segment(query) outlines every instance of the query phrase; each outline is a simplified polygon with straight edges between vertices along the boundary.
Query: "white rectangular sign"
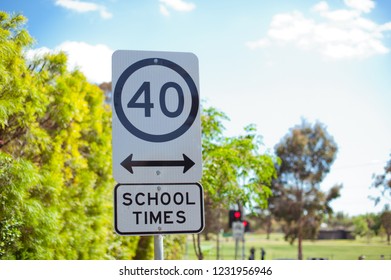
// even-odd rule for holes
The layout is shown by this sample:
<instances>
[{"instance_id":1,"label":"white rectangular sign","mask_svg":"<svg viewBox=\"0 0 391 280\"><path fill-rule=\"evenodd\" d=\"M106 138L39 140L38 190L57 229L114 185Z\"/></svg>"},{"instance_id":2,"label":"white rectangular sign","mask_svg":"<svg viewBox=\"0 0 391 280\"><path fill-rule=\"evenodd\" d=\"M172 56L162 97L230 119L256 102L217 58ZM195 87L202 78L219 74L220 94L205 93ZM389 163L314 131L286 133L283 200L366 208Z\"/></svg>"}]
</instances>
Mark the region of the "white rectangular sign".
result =
<instances>
[{"instance_id":1,"label":"white rectangular sign","mask_svg":"<svg viewBox=\"0 0 391 280\"><path fill-rule=\"evenodd\" d=\"M120 50L113 53L112 61L113 113L112 121L113 171L114 178L119 184L134 183L189 183L201 181L202 173L201 132L198 59L193 53L166 52L136 51Z\"/></svg>"},{"instance_id":2,"label":"white rectangular sign","mask_svg":"<svg viewBox=\"0 0 391 280\"><path fill-rule=\"evenodd\" d=\"M114 192L115 206L115 229L118 234L125 235L143 235L166 234L198 233L202 231L204 226L203 193L202 185L195 183L193 184L161 184L117 185Z\"/></svg>"},{"instance_id":3,"label":"white rectangular sign","mask_svg":"<svg viewBox=\"0 0 391 280\"><path fill-rule=\"evenodd\" d=\"M243 222L241 221L237 221L232 223L232 227L233 235L234 239L243 239L244 235L245 228Z\"/></svg>"}]
</instances>

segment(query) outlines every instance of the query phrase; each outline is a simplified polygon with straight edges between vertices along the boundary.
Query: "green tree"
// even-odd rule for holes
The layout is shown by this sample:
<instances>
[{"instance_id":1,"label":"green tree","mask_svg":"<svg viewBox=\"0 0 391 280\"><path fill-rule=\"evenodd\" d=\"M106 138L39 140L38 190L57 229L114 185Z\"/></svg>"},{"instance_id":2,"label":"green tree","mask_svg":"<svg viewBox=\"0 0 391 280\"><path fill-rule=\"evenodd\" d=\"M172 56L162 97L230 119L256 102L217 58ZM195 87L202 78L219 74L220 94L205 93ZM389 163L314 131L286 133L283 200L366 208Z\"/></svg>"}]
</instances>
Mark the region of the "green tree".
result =
<instances>
[{"instance_id":1,"label":"green tree","mask_svg":"<svg viewBox=\"0 0 391 280\"><path fill-rule=\"evenodd\" d=\"M327 218L326 222L329 228L341 228L348 229L352 227L353 226L353 222L351 216L350 218L348 214L341 212L336 212L338 213L333 213L327 217Z\"/></svg>"},{"instance_id":2,"label":"green tree","mask_svg":"<svg viewBox=\"0 0 391 280\"><path fill-rule=\"evenodd\" d=\"M23 154L31 154L31 150L35 149L38 144L34 138L34 131L38 134L42 132L35 124L36 116L43 116L42 112L47 104L43 94L38 93L39 85L35 85L25 63L22 53L23 49L31 44L33 40L21 26L25 20L24 16L18 15L11 17L4 12L0 12L0 149L0 210L0 258L30 258L36 256L40 258L51 258L50 250L46 252L45 247L51 244L56 238L50 231L53 224L54 215L50 212L45 212L41 200L35 196L37 187L42 179L42 175L32 162L19 156ZM24 145L27 141L32 142L31 146ZM34 243L34 240L40 240L33 246L28 244Z\"/></svg>"},{"instance_id":3,"label":"green tree","mask_svg":"<svg viewBox=\"0 0 391 280\"><path fill-rule=\"evenodd\" d=\"M39 182L41 177L36 169L30 162L23 160L14 160L8 155L0 152L0 245L0 258L5 259L14 259L31 258L36 256L39 258L51 258L50 253L46 251L46 247L50 246L55 236L50 231L46 232L47 228L52 228L52 224L53 216L45 212L40 202L35 199L30 199L30 191ZM34 246L29 246L27 251L24 247L26 242L34 242ZM38 238L39 242L35 242Z\"/></svg>"},{"instance_id":4,"label":"green tree","mask_svg":"<svg viewBox=\"0 0 391 280\"><path fill-rule=\"evenodd\" d=\"M381 214L380 216L381 224L385 231L387 235L387 241L388 245L391 245L391 211L389 207L390 206L386 206L384 210Z\"/></svg>"},{"instance_id":5,"label":"green tree","mask_svg":"<svg viewBox=\"0 0 391 280\"><path fill-rule=\"evenodd\" d=\"M281 164L278 171L278 179L273 182L273 195L270 208L276 219L281 220L285 222L284 226L285 238L293 243L296 238L298 239L298 259L303 259L302 242L303 238L315 237L319 227L325 214L333 212L329 204L332 200L338 197L341 186L335 186L326 194L320 190L320 184L328 172L335 158L337 150L337 146L333 139L328 133L324 125L318 122L311 124L304 121L299 125L294 126L284 138L275 147L276 155L281 159Z\"/></svg>"},{"instance_id":6,"label":"green tree","mask_svg":"<svg viewBox=\"0 0 391 280\"><path fill-rule=\"evenodd\" d=\"M365 215L360 215L353 218L354 230L354 234L362 237L367 235L369 231L369 229L367 221Z\"/></svg>"},{"instance_id":7,"label":"green tree","mask_svg":"<svg viewBox=\"0 0 391 280\"><path fill-rule=\"evenodd\" d=\"M76 259L133 258L139 237L125 238L114 235L112 228L112 191L114 183L111 177L111 109L105 104L102 91L96 86L88 83L84 75L78 71L66 71L66 54L46 54L27 62L23 54L34 42L23 26L26 19L20 15L11 16L0 11L0 259Z\"/></svg>"},{"instance_id":8,"label":"green tree","mask_svg":"<svg viewBox=\"0 0 391 280\"><path fill-rule=\"evenodd\" d=\"M236 204L251 209L259 205L266 206L268 197L270 196L270 188L271 180L275 177L274 158L269 155L260 153L261 141L255 130L254 126L246 126L244 135L233 137L225 137L223 134L224 130L223 121L228 119L225 114L213 108L207 108L203 110L202 123L203 133L202 137L203 153L203 175L201 183L204 187L206 206L206 217L211 219L206 221L206 232L215 232L219 238L219 233L222 228L222 222L223 218L221 215L223 209L228 209L231 205ZM197 242L194 242L197 256L200 259L204 258L200 246L200 237L198 234ZM210 229L210 225L214 226Z\"/></svg>"},{"instance_id":9,"label":"green tree","mask_svg":"<svg viewBox=\"0 0 391 280\"><path fill-rule=\"evenodd\" d=\"M378 189L380 191L380 195L376 197L369 197L374 200L376 206L383 198L387 203L391 203L391 155L390 153L390 158L386 164L384 168L384 174L376 175L374 176L374 180L371 187Z\"/></svg>"}]
</instances>

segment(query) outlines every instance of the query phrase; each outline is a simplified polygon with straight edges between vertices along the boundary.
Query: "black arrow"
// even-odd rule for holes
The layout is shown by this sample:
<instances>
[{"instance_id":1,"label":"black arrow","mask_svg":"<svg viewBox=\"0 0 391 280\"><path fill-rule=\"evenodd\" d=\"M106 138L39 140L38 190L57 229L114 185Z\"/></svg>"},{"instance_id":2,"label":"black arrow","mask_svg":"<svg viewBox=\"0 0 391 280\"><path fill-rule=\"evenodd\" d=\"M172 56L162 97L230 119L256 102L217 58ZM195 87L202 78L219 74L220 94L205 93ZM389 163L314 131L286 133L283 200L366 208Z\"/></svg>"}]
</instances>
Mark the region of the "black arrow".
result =
<instances>
[{"instance_id":1,"label":"black arrow","mask_svg":"<svg viewBox=\"0 0 391 280\"><path fill-rule=\"evenodd\" d=\"M195 163L188 157L184 154L183 155L183 160L153 161L140 161L132 160L133 154L130 154L122 163L121 161L121 165L131 173L133 174L133 167L154 167L161 166L165 167L169 166L178 167L183 166L183 173L186 173Z\"/></svg>"}]
</instances>

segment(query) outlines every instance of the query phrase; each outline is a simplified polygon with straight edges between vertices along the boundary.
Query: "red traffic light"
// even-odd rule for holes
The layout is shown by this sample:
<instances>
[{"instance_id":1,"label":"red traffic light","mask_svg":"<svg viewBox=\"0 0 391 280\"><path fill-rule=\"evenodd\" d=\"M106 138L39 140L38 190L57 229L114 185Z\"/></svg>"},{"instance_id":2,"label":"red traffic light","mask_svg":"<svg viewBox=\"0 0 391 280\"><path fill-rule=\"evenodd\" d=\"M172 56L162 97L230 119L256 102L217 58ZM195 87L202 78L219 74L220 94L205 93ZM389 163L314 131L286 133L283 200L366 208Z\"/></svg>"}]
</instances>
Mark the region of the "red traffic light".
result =
<instances>
[{"instance_id":1,"label":"red traffic light","mask_svg":"<svg viewBox=\"0 0 391 280\"><path fill-rule=\"evenodd\" d=\"M237 210L231 210L233 209L229 210L229 228L232 228L232 223L234 222L241 221L242 219L241 211Z\"/></svg>"},{"instance_id":2,"label":"red traffic light","mask_svg":"<svg viewBox=\"0 0 391 280\"><path fill-rule=\"evenodd\" d=\"M244 220L243 223L245 230L245 232L249 232L250 230L250 222L246 220Z\"/></svg>"}]
</instances>

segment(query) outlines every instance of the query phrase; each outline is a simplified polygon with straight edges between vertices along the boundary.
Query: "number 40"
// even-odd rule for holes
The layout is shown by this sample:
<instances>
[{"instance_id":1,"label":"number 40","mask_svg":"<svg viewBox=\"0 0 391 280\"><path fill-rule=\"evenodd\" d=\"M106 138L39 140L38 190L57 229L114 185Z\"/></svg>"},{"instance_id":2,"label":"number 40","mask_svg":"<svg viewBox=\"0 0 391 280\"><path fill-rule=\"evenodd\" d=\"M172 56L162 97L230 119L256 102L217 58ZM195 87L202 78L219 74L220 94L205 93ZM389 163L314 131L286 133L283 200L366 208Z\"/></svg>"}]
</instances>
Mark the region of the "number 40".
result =
<instances>
[{"instance_id":1,"label":"number 40","mask_svg":"<svg viewBox=\"0 0 391 280\"><path fill-rule=\"evenodd\" d=\"M160 107L164 115L168 117L173 118L178 117L182 112L184 108L184 96L182 88L177 83L173 82L167 82L161 87L159 97L159 101ZM151 117L151 109L154 108L154 103L151 102L151 97L150 82L144 82L140 87L135 94L131 99L127 105L127 108L143 108L144 110L145 117ZM166 100L167 89L174 88L178 96L178 103L177 107L174 111L170 111L167 107ZM144 95L144 101L137 102L142 95Z\"/></svg>"}]
</instances>

